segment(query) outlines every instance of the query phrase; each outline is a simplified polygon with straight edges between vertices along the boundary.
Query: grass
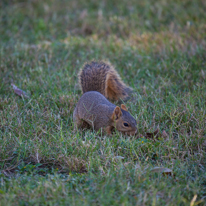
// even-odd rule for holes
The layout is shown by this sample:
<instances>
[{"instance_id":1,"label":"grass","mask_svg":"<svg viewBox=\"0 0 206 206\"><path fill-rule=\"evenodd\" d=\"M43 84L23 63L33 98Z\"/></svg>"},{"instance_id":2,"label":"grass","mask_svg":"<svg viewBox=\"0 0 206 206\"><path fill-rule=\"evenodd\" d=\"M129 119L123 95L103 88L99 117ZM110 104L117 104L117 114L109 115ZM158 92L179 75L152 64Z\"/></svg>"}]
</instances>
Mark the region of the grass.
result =
<instances>
[{"instance_id":1,"label":"grass","mask_svg":"<svg viewBox=\"0 0 206 206\"><path fill-rule=\"evenodd\" d=\"M104 0L100 2L79 0L75 1L39 0L21 1L13 0L0 3L0 146L0 205L206 205L206 86L205 82L206 74L206 2L199 0L187 0L127 1ZM123 78L124 82L134 88L132 99L125 103L137 121L139 134L151 133L158 128L168 134L167 138L161 136L156 140L123 136L118 132L111 137L88 131L74 132L72 117L73 110L81 94L77 81L77 72L84 62L94 59L105 59L111 62ZM25 99L18 96L12 91L11 82L28 93L32 98ZM172 175L152 172L155 167L169 168L173 171Z\"/></svg>"}]
</instances>

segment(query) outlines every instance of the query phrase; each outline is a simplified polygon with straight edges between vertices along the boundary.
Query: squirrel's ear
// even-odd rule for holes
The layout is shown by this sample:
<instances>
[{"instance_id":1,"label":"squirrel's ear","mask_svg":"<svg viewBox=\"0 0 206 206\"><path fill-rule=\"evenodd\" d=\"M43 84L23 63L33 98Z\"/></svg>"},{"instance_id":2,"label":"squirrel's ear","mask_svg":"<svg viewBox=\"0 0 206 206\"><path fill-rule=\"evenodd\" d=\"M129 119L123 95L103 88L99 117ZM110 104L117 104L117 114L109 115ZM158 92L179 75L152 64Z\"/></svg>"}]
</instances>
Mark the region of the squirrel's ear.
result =
<instances>
[{"instance_id":1,"label":"squirrel's ear","mask_svg":"<svg viewBox=\"0 0 206 206\"><path fill-rule=\"evenodd\" d=\"M127 111L128 111L125 105L123 104L121 104L121 109Z\"/></svg>"},{"instance_id":2,"label":"squirrel's ear","mask_svg":"<svg viewBox=\"0 0 206 206\"><path fill-rule=\"evenodd\" d=\"M119 106L116 106L116 107L113 112L113 119L116 120L120 118L122 114L121 110Z\"/></svg>"}]
</instances>

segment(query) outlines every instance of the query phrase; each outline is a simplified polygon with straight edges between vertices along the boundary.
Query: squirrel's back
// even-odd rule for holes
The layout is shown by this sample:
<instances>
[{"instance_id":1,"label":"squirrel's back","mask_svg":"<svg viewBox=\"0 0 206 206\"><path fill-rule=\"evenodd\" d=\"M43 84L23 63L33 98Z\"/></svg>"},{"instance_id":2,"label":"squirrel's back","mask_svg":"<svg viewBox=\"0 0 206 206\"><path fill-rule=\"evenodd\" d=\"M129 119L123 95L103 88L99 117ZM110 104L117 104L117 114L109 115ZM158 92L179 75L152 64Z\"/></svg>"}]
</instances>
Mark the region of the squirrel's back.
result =
<instances>
[{"instance_id":1,"label":"squirrel's back","mask_svg":"<svg viewBox=\"0 0 206 206\"><path fill-rule=\"evenodd\" d=\"M121 79L121 78L117 72L110 63L102 61L98 62L99 61L91 61L90 63L86 63L80 71L79 74L79 82L81 86L82 92L85 93L89 91L98 91L108 99L113 100L120 100L120 99L124 100L129 97L129 93L133 90L131 88L125 85Z\"/></svg>"}]
</instances>

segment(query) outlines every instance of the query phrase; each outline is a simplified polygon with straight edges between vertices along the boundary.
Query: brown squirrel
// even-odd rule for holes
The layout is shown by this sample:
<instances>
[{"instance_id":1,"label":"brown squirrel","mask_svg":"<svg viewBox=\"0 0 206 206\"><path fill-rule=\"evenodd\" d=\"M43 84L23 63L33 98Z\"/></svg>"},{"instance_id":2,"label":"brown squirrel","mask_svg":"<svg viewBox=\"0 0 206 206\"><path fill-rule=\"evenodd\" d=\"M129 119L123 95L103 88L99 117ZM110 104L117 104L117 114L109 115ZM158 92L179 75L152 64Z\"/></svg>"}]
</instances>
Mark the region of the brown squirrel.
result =
<instances>
[{"instance_id":1,"label":"brown squirrel","mask_svg":"<svg viewBox=\"0 0 206 206\"><path fill-rule=\"evenodd\" d=\"M107 100L107 98L111 100L116 100L128 98L130 93L132 89L126 86L122 81L119 75L116 70L112 67L110 63L101 61L102 62L94 61L85 64L79 73L79 80L83 94L77 104L73 114L73 118L75 127L82 128L92 128L96 131L102 128L107 134L111 134L115 127L119 131L125 134L132 135L136 133L137 129L136 125L137 125L136 121L127 110L126 106L123 104L121 104L121 108L118 106L116 106Z\"/></svg>"}]
</instances>

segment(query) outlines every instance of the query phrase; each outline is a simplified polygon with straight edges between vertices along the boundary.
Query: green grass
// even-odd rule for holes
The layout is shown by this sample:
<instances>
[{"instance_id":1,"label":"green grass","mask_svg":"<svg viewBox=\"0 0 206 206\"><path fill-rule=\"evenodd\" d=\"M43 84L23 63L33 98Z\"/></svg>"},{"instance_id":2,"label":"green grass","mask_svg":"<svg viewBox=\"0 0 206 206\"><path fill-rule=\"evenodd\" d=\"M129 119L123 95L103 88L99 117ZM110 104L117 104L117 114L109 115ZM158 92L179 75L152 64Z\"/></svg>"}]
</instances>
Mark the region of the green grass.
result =
<instances>
[{"instance_id":1,"label":"green grass","mask_svg":"<svg viewBox=\"0 0 206 206\"><path fill-rule=\"evenodd\" d=\"M206 205L206 66L206 2L201 0L167 0L124 1L109 0L97 1L49 0L41 1L36 0L24 1L13 0L0 2L0 160L0 205ZM74 131L72 119L73 110L81 94L77 79L77 73L84 62L93 59L107 59L113 64L127 84L134 88L133 96L126 104L137 121L139 134L151 133L158 128L168 134L168 138L161 137L156 140L123 136L118 132L111 137L88 131ZM31 99L23 99L12 91L11 82L31 95ZM173 176L152 172L153 167L165 167L173 170Z\"/></svg>"}]
</instances>

